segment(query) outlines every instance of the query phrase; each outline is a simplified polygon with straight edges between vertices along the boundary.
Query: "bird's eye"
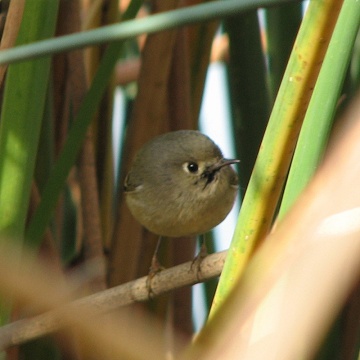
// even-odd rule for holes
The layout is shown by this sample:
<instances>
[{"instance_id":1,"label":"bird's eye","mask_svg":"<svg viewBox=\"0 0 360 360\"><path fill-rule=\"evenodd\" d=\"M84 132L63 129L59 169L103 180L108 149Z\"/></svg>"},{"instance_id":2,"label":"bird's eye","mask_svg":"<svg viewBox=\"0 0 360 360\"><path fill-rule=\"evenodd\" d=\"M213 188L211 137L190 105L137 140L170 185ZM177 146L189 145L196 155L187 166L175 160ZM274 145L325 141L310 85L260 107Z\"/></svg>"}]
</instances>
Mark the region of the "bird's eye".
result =
<instances>
[{"instance_id":1,"label":"bird's eye","mask_svg":"<svg viewBox=\"0 0 360 360\"><path fill-rule=\"evenodd\" d=\"M199 168L197 163L193 162L189 162L187 165L187 168L190 173L195 173L198 171L198 167Z\"/></svg>"}]
</instances>

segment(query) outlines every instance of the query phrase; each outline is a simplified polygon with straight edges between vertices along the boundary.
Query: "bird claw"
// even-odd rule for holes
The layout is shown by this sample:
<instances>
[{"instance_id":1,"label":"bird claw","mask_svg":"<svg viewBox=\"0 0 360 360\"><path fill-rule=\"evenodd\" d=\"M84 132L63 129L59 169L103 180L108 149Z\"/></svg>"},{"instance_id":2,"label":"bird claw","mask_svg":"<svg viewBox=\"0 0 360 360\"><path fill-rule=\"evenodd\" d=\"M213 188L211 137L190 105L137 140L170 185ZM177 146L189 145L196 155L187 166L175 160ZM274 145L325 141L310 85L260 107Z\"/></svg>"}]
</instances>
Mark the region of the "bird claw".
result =
<instances>
[{"instance_id":1,"label":"bird claw","mask_svg":"<svg viewBox=\"0 0 360 360\"><path fill-rule=\"evenodd\" d=\"M152 259L151 264L146 282L146 287L148 291L148 298L150 299L154 298L155 295L152 289L152 284L151 286L152 281L156 274L157 274L166 268L162 266L158 260L156 255L154 255Z\"/></svg>"},{"instance_id":2,"label":"bird claw","mask_svg":"<svg viewBox=\"0 0 360 360\"><path fill-rule=\"evenodd\" d=\"M194 271L194 267L196 266L196 271L197 279L200 280L201 280L201 271L201 264L202 262L208 254L207 248L205 243L204 240L201 244L200 250L193 260L190 267L190 271Z\"/></svg>"}]
</instances>

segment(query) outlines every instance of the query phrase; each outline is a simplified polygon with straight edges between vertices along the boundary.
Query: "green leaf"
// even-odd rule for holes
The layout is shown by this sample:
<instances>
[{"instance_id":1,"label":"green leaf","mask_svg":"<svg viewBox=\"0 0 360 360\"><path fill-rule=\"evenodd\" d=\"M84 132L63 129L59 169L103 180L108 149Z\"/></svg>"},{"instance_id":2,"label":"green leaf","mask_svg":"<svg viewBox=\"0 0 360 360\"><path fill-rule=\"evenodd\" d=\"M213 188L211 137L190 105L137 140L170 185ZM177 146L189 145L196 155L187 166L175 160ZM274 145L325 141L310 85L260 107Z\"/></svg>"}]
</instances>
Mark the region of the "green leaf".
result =
<instances>
[{"instance_id":1,"label":"green leaf","mask_svg":"<svg viewBox=\"0 0 360 360\"><path fill-rule=\"evenodd\" d=\"M50 58L46 57L37 60L20 63L9 66L5 87L1 114L0 137L0 234L20 239L23 235L28 207L30 194L31 184L33 177L39 137L44 108L50 69ZM16 44L22 44L46 38L53 36L55 30L58 7L58 0L39 0L35 1L26 1L23 18ZM8 308L0 309L0 324L6 323L8 316Z\"/></svg>"},{"instance_id":2,"label":"green leaf","mask_svg":"<svg viewBox=\"0 0 360 360\"><path fill-rule=\"evenodd\" d=\"M321 160L327 145L341 91L351 57L354 44L360 24L360 3L353 0L345 0L327 52L306 114L297 145L284 194L284 195L279 215L280 219L288 210L309 181L317 168Z\"/></svg>"}]
</instances>

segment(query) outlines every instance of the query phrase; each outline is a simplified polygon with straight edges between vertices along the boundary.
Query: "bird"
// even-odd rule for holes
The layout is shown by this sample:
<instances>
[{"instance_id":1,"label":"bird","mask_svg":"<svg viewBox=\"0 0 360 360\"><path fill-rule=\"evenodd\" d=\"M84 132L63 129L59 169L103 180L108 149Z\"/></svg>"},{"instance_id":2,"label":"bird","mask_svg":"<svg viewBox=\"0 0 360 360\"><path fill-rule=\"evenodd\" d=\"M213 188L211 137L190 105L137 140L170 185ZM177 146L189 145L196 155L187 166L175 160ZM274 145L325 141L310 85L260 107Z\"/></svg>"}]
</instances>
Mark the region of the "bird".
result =
<instances>
[{"instance_id":1,"label":"bird","mask_svg":"<svg viewBox=\"0 0 360 360\"><path fill-rule=\"evenodd\" d=\"M124 189L127 206L136 220L151 232L162 237L176 238L200 235L207 232L223 221L232 208L238 189L238 177L231 165L239 162L239 160L224 158L220 148L207 136L196 130L178 130L159 135L148 142L139 150L135 157L124 182Z\"/></svg>"}]
</instances>

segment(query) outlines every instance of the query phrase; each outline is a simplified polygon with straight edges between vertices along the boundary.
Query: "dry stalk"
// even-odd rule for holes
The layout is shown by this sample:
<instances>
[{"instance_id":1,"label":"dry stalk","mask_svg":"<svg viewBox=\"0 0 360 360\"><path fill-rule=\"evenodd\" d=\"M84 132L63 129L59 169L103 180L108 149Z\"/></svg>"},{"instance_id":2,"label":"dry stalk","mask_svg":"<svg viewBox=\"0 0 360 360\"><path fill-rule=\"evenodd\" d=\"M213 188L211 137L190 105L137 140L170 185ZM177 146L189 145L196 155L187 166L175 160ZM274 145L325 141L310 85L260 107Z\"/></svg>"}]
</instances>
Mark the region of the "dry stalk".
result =
<instances>
[{"instance_id":1,"label":"dry stalk","mask_svg":"<svg viewBox=\"0 0 360 360\"><path fill-rule=\"evenodd\" d=\"M57 331L62 328L71 324L69 314L76 314L78 310L85 308L91 313L92 317L96 315L103 314L117 309L122 306L128 305L137 302L149 300L149 290L147 284L147 276L135 280L91 295L74 301L71 303L57 309L52 310L32 318L19 320L0 328L0 348L4 349L8 347L24 343L28 341ZM152 279L151 286L151 296L156 296L184 286L192 285L215 277L220 275L226 256L226 251L209 255L203 259L198 268L192 261L164 270L159 273Z\"/></svg>"}]
</instances>

